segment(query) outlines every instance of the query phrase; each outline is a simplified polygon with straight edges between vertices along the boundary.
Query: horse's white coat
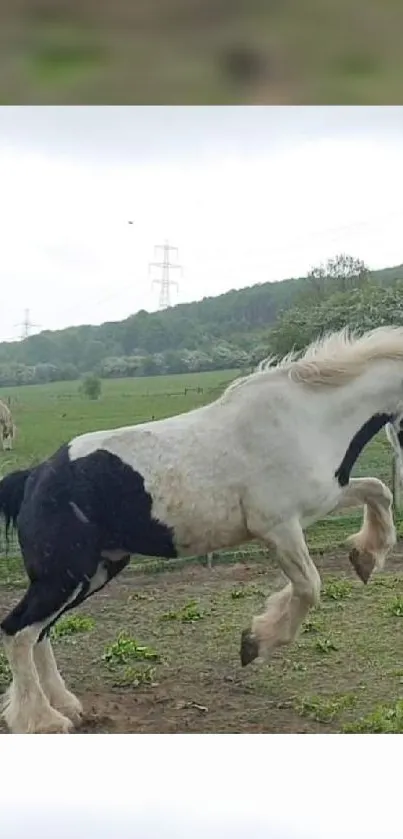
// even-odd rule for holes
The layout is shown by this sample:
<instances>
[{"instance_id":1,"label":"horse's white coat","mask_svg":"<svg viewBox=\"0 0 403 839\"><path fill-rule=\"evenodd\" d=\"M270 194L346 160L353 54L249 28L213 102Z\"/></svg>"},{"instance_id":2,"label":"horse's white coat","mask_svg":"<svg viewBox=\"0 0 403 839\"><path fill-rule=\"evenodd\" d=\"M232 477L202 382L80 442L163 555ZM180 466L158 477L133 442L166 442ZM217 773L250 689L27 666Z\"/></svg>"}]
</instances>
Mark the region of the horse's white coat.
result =
<instances>
[{"instance_id":1,"label":"horse's white coat","mask_svg":"<svg viewBox=\"0 0 403 839\"><path fill-rule=\"evenodd\" d=\"M35 627L28 627L13 638L4 637L5 652L13 675L13 682L2 698L2 712L7 725L13 733L68 733L73 727L71 720L52 707L41 684L38 672L34 662L33 649L38 635Z\"/></svg>"},{"instance_id":2,"label":"horse's white coat","mask_svg":"<svg viewBox=\"0 0 403 839\"><path fill-rule=\"evenodd\" d=\"M390 443L393 450L399 475L400 481L403 485L403 460L402 451L399 440L398 436L398 432L394 423L388 423L385 428L387 438ZM399 429L400 425L400 417L399 420L396 424Z\"/></svg>"},{"instance_id":3,"label":"horse's white coat","mask_svg":"<svg viewBox=\"0 0 403 839\"><path fill-rule=\"evenodd\" d=\"M240 498L240 464L237 452L228 441L225 426L225 412L214 411L218 402L197 411L169 419L121 429L87 434L75 439L70 445L70 456L72 460L101 448L113 453L143 476L145 485L153 500L152 513L154 517L174 528L176 547L180 555L202 554L221 547L238 544L248 538ZM210 446L214 445L215 458L211 456L208 447L208 429L210 429ZM230 481L221 478L225 472L231 475Z\"/></svg>"},{"instance_id":4,"label":"horse's white coat","mask_svg":"<svg viewBox=\"0 0 403 839\"><path fill-rule=\"evenodd\" d=\"M253 621L252 629L262 652L292 640L308 608L319 600L320 580L305 543L302 529L342 504L349 491L339 486L334 474L355 434L374 414L403 412L403 329L389 327L372 331L358 339L343 330L311 345L302 357L289 356L276 366L267 360L254 374L236 381L212 404L172 418L139 425L81 435L70 443L70 458L74 460L102 448L114 454L143 476L146 490L151 494L153 516L173 529L176 548L180 555L205 554L255 538L276 546L280 564L291 584L268 600L266 613ZM395 539L389 490L379 481L376 488L362 483L360 497L368 506L363 529L356 537L360 549L373 553L379 568Z\"/></svg>"},{"instance_id":5,"label":"horse's white coat","mask_svg":"<svg viewBox=\"0 0 403 839\"><path fill-rule=\"evenodd\" d=\"M83 708L81 703L75 695L67 689L63 679L58 670L51 643L46 635L42 641L36 644L33 649L34 656L34 660L40 683L51 706L74 723L78 723L83 713Z\"/></svg>"},{"instance_id":6,"label":"horse's white coat","mask_svg":"<svg viewBox=\"0 0 403 839\"><path fill-rule=\"evenodd\" d=\"M0 400L0 437L3 450L12 450L16 432L16 428L14 424L11 412L8 406Z\"/></svg>"}]
</instances>

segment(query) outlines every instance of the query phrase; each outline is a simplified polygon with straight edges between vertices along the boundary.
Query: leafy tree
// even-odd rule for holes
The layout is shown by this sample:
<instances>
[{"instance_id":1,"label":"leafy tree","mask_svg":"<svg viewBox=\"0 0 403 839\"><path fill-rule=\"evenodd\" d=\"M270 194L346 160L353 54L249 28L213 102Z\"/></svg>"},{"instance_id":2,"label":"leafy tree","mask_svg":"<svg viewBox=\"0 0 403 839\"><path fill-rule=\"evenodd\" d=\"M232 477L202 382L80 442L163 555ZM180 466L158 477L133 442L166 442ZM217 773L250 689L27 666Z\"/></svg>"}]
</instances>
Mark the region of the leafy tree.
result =
<instances>
[{"instance_id":1,"label":"leafy tree","mask_svg":"<svg viewBox=\"0 0 403 839\"><path fill-rule=\"evenodd\" d=\"M360 288L368 284L370 274L369 269L362 260L358 259L346 254L340 254L333 259L329 259L325 269L330 279L336 281L340 291L346 291L350 289Z\"/></svg>"},{"instance_id":2,"label":"leafy tree","mask_svg":"<svg viewBox=\"0 0 403 839\"><path fill-rule=\"evenodd\" d=\"M148 355L142 359L142 363L140 369L140 375L147 376L158 375L161 371L157 361L152 355Z\"/></svg>"},{"instance_id":3,"label":"leafy tree","mask_svg":"<svg viewBox=\"0 0 403 839\"><path fill-rule=\"evenodd\" d=\"M84 377L81 383L81 391L83 395L92 400L97 400L101 393L101 387L102 389L101 381L98 377L92 374L89 374Z\"/></svg>"},{"instance_id":4,"label":"leafy tree","mask_svg":"<svg viewBox=\"0 0 403 839\"><path fill-rule=\"evenodd\" d=\"M335 294L316 305L294 308L285 312L269 335L269 345L272 352L282 355L293 349L300 350L322 333L340 329L348 325L354 330L363 331L387 324L403 325L403 280L390 287L369 286Z\"/></svg>"},{"instance_id":5,"label":"leafy tree","mask_svg":"<svg viewBox=\"0 0 403 839\"><path fill-rule=\"evenodd\" d=\"M347 254L342 253L311 269L308 274L306 283L302 285L299 300L300 305L308 305L313 302L318 302L333 294L337 291L345 291L366 286L370 282L371 276L370 271L363 261Z\"/></svg>"}]
</instances>

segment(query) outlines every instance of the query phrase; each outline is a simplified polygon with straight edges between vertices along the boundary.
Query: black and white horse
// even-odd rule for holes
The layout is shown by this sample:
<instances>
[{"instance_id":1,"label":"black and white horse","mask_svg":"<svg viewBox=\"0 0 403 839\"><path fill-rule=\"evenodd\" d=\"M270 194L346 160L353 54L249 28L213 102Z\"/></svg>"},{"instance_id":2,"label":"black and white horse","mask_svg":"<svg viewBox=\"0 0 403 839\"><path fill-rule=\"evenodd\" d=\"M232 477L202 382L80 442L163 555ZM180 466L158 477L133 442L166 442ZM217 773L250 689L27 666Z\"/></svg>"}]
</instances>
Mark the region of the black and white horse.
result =
<instances>
[{"instance_id":1,"label":"black and white horse","mask_svg":"<svg viewBox=\"0 0 403 839\"><path fill-rule=\"evenodd\" d=\"M0 509L7 527L16 526L29 583L25 595L0 624L13 679L4 700L3 715L12 732L68 732L82 717L82 704L66 687L56 665L49 637L50 627L65 613L102 588L128 565L131 553L165 558L201 555L256 539L277 549L278 562L289 583L268 598L264 613L253 618L250 628L242 632L241 659L243 666L258 657L267 657L274 648L292 641L309 609L319 602L321 581L306 545L303 528L337 508L365 504L363 528L351 538L351 559L359 576L366 582L374 567L381 568L395 540L391 492L376 478L351 479L351 470L364 445L388 422L398 429L403 409L403 328L378 328L357 339L343 330L311 345L302 357L288 356L276 365L270 358L255 373L233 382L215 402L182 415L145 424L84 434L63 446L45 462L33 468L9 474L0 483Z\"/></svg>"}]
</instances>

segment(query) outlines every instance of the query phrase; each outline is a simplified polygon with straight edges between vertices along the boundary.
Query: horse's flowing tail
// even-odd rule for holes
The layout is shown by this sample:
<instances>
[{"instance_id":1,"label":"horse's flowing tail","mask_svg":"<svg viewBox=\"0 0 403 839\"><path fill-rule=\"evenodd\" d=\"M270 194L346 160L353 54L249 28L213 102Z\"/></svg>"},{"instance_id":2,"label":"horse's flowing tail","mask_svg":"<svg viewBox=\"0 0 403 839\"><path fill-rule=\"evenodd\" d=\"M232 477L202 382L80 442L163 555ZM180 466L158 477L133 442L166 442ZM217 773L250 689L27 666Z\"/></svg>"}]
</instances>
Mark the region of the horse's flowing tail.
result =
<instances>
[{"instance_id":1,"label":"horse's flowing tail","mask_svg":"<svg viewBox=\"0 0 403 839\"><path fill-rule=\"evenodd\" d=\"M4 519L5 524L6 538L11 527L16 527L18 515L24 498L25 486L27 480L33 470L31 469L25 469L12 472L3 478L0 482L0 516Z\"/></svg>"}]
</instances>

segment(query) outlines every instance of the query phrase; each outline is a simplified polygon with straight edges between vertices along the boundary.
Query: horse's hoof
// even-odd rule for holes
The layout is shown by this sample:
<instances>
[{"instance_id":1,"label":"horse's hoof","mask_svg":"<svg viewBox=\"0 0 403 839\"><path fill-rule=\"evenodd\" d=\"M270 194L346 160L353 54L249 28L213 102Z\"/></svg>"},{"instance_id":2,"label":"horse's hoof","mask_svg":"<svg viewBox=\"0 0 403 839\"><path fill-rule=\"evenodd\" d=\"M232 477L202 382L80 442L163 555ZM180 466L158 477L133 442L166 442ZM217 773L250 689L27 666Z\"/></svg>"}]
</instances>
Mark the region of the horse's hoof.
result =
<instances>
[{"instance_id":1,"label":"horse's hoof","mask_svg":"<svg viewBox=\"0 0 403 839\"><path fill-rule=\"evenodd\" d=\"M242 667L246 666L258 657L259 653L259 649L257 640L250 630L246 629L247 630L243 630L241 637L241 644L240 655Z\"/></svg>"},{"instance_id":2,"label":"horse's hoof","mask_svg":"<svg viewBox=\"0 0 403 839\"><path fill-rule=\"evenodd\" d=\"M359 551L357 548L353 548L350 552L349 559L357 575L364 584L367 584L376 564L373 556L366 552Z\"/></svg>"}]
</instances>

